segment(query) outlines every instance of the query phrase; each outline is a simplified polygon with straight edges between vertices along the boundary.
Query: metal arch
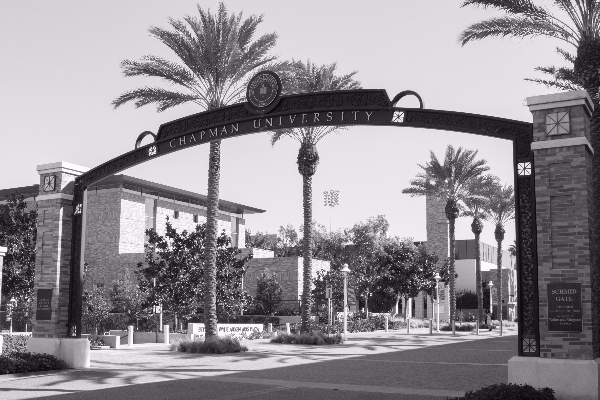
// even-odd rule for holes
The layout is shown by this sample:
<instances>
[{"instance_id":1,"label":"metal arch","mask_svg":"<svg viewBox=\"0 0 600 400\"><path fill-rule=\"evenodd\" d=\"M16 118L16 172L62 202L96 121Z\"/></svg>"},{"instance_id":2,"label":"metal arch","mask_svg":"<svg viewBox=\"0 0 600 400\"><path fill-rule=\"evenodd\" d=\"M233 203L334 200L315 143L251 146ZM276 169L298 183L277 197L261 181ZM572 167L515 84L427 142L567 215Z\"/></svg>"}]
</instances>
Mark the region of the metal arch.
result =
<instances>
[{"instance_id":1,"label":"metal arch","mask_svg":"<svg viewBox=\"0 0 600 400\"><path fill-rule=\"evenodd\" d=\"M247 110L245 102L184 117L161 125L153 143L136 148L96 167L76 178L73 201L74 209L83 202L83 193L89 185L101 179L157 157L215 140L285 128L325 125L360 125L409 127L463 132L510 140L513 142L513 166L515 170L515 187L518 213L517 238L519 245L517 250L519 307L519 356L539 357L539 302L537 290L537 255L535 209L535 180L533 167L530 175L521 176L516 173L518 163L529 162L533 165L533 154L531 150L533 132L531 123L482 115L448 111L424 109L422 100L418 94L412 91L403 91L390 100L385 90L360 89L356 90L309 93L282 96L278 105L271 111L259 116ZM69 303L68 336L76 337L81 335L81 328L83 268L81 260L82 214L74 213L73 218L71 267ZM407 95L413 95L419 99L421 108L408 108L394 107L395 102ZM144 132L137 140L149 133Z\"/></svg>"},{"instance_id":2,"label":"metal arch","mask_svg":"<svg viewBox=\"0 0 600 400\"><path fill-rule=\"evenodd\" d=\"M422 99L419 94L414 91L410 90L406 90L401 92L394 97L392 101L392 106L395 106L397 102L407 95L411 95L415 96L419 100L420 108L424 110L424 103Z\"/></svg>"},{"instance_id":3,"label":"metal arch","mask_svg":"<svg viewBox=\"0 0 600 400\"><path fill-rule=\"evenodd\" d=\"M141 133L136 140L135 145L135 149L137 149L143 144L141 144L143 140L146 136L150 135L153 137L153 141L156 142L157 137L153 132L149 131L145 131Z\"/></svg>"}]
</instances>

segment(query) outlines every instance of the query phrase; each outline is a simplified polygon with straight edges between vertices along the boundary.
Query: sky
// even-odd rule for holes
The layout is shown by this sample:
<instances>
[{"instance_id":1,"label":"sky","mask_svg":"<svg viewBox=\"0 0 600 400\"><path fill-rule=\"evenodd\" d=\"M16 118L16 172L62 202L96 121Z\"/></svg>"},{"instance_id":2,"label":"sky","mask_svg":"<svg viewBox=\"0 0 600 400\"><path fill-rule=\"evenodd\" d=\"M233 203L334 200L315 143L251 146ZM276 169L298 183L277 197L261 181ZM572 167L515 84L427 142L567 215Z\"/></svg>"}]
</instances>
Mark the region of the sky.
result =
<instances>
[{"instance_id":1,"label":"sky","mask_svg":"<svg viewBox=\"0 0 600 400\"><path fill-rule=\"evenodd\" d=\"M146 129L156 133L160 124L202 111L194 104L183 105L158 114L152 105L136 109L131 103L114 110L110 102L128 89L162 84L153 78L123 78L119 62L152 54L176 61L176 56L164 45L147 33L150 26L168 27L168 19L197 14L196 4L216 12L218 1L156 0L105 0L101 2L27 0L0 3L0 189L37 184L36 165L64 161L92 168L133 149L137 136ZM461 8L459 0L404 0L336 1L228 0L228 11L265 16L257 34L277 32L279 38L273 53L283 60L298 59L319 64L337 63L339 74L354 71L363 88L386 89L390 98L404 90L415 90L424 100L425 108L481 114L529 122L533 120L525 102L527 97L552 93L556 91L524 80L541 76L533 68L562 63L554 48L561 44L544 38L522 40L490 39L461 47L456 40L460 32L470 24L499 14L491 10ZM401 192L429 159L431 150L441 159L448 144L477 151L503 183L513 184L512 145L509 141L453 132L407 128L362 126L329 135L319 142L320 163L313 179L313 219L335 230L346 228L375 215L385 215L390 224L390 235L425 240L425 198L410 198ZM269 134L259 133L222 141L220 198L266 210L263 214L246 215L247 229L275 234L280 226L290 224L297 228L302 224L302 178L295 165L299 144L288 137L271 147ZM167 155L122 172L128 175L204 194L207 190L208 150L208 144ZM332 209L323 205L323 190L340 190L340 205ZM456 239L472 239L469 218L458 218ZM482 241L494 245L493 225L487 222L482 233ZM505 247L515 239L514 224L507 225ZM417 107L417 101L406 97L397 106Z\"/></svg>"}]
</instances>

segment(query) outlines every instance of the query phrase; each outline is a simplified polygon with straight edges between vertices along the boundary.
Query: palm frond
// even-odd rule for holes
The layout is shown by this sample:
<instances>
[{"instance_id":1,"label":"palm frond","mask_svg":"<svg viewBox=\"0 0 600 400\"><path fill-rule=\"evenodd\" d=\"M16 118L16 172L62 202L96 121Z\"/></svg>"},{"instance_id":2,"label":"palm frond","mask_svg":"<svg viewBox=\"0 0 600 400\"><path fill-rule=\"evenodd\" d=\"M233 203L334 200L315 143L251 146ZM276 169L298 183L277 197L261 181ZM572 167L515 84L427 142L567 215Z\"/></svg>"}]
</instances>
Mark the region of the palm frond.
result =
<instances>
[{"instance_id":1,"label":"palm frond","mask_svg":"<svg viewBox=\"0 0 600 400\"><path fill-rule=\"evenodd\" d=\"M458 42L463 46L469 42L494 37L516 37L523 38L527 37L546 36L553 37L567 42L576 46L577 39L572 33L559 24L545 20L539 20L521 16L507 15L509 16L496 17L473 24L468 27L459 35Z\"/></svg>"},{"instance_id":2,"label":"palm frond","mask_svg":"<svg viewBox=\"0 0 600 400\"><path fill-rule=\"evenodd\" d=\"M200 98L189 94L173 91L166 90L162 88L145 87L126 92L113 100L112 105L116 108L132 100L137 108L150 104L156 104L157 111L160 112L172 107L189 102L195 102L200 105L204 105Z\"/></svg>"},{"instance_id":3,"label":"palm frond","mask_svg":"<svg viewBox=\"0 0 600 400\"><path fill-rule=\"evenodd\" d=\"M510 185L505 185L503 186L496 182L492 190L492 195L488 207L488 213L489 215L487 220L496 225L503 225L515 218L515 199L513 187Z\"/></svg>"},{"instance_id":4,"label":"palm frond","mask_svg":"<svg viewBox=\"0 0 600 400\"><path fill-rule=\"evenodd\" d=\"M548 14L546 9L536 6L531 0L465 0L461 6L461 7L472 6L478 6L484 8L495 8L511 14L515 14L542 15Z\"/></svg>"}]
</instances>

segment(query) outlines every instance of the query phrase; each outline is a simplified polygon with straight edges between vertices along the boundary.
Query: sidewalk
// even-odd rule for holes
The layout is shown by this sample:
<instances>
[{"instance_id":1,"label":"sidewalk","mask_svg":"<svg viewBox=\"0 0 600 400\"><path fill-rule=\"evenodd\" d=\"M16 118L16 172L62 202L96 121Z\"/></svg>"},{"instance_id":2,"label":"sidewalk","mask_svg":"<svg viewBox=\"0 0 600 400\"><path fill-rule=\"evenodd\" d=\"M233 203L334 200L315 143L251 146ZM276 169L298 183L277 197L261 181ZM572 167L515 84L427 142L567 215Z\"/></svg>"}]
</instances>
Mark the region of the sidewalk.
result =
<instances>
[{"instance_id":1,"label":"sidewalk","mask_svg":"<svg viewBox=\"0 0 600 400\"><path fill-rule=\"evenodd\" d=\"M0 376L0 397L4 400L40 398L73 399L113 399L117 398L140 399L298 399L443 399L460 396L467 390L507 381L507 360L517 353L516 328L505 328L503 337L499 337L498 331L481 331L479 337L471 332L459 332L453 337L449 331L430 336L428 329L412 329L410 334L398 331L348 334L347 344L331 346L314 346L271 344L266 340L244 341L249 352L227 355L206 355L171 352L168 345L136 345L117 350L92 351L92 368L84 370Z\"/></svg>"}]
</instances>

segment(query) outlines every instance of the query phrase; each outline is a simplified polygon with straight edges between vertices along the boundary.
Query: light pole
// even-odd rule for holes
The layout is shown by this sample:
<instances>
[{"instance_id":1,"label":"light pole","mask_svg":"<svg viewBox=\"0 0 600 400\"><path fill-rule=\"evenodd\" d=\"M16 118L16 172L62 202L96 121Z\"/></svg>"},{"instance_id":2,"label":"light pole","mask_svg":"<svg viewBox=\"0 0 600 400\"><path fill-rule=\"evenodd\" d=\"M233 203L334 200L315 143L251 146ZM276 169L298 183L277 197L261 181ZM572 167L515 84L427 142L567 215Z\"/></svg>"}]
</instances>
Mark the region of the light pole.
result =
<instances>
[{"instance_id":1,"label":"light pole","mask_svg":"<svg viewBox=\"0 0 600 400\"><path fill-rule=\"evenodd\" d=\"M346 340L347 332L347 277L350 270L348 266L348 264L343 264L343 268L341 270L342 274L343 272L344 282L344 324L343 322L344 335L343 339Z\"/></svg>"},{"instance_id":2,"label":"light pole","mask_svg":"<svg viewBox=\"0 0 600 400\"><path fill-rule=\"evenodd\" d=\"M10 304L10 311L9 316L10 314L10 320L9 335L12 335L13 325L13 318L14 308L16 307L17 303L16 299L13 297L12 297L9 302Z\"/></svg>"},{"instance_id":3,"label":"light pole","mask_svg":"<svg viewBox=\"0 0 600 400\"><path fill-rule=\"evenodd\" d=\"M441 278L438 271L435 276L436 284L436 297L437 317L437 325L436 330L439 334L440 315L439 304L439 282L441 279Z\"/></svg>"},{"instance_id":4,"label":"light pole","mask_svg":"<svg viewBox=\"0 0 600 400\"><path fill-rule=\"evenodd\" d=\"M331 190L327 191L324 191L324 205L330 207L330 233L331 231L331 212L333 208L334 207L340 205L339 200L339 195L340 191L338 190Z\"/></svg>"},{"instance_id":5,"label":"light pole","mask_svg":"<svg viewBox=\"0 0 600 400\"><path fill-rule=\"evenodd\" d=\"M493 301L492 290L493 286L494 286L492 281L489 281L488 285L490 292L490 310L489 308L490 314L491 314L493 310ZM490 319L490 323L491 325L491 321Z\"/></svg>"}]
</instances>

